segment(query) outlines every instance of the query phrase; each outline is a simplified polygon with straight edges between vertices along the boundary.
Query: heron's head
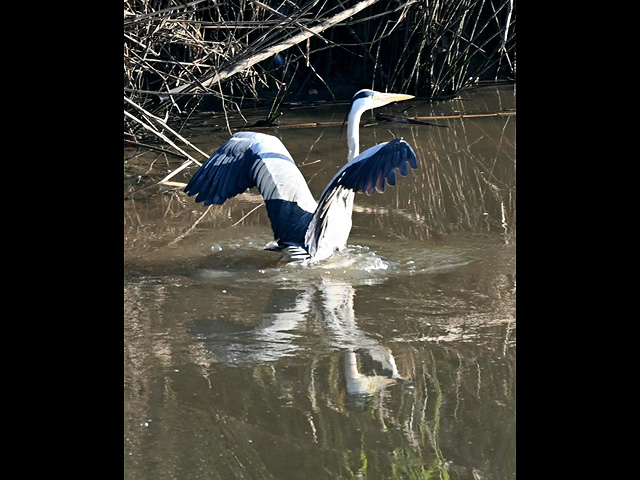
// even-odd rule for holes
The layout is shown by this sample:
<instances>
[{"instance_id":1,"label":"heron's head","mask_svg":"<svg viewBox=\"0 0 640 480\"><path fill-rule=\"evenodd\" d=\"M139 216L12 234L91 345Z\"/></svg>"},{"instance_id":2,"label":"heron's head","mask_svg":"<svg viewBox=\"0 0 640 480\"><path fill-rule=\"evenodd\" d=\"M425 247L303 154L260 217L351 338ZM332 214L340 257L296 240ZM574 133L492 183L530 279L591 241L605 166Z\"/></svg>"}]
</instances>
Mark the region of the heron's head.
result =
<instances>
[{"instance_id":1,"label":"heron's head","mask_svg":"<svg viewBox=\"0 0 640 480\"><path fill-rule=\"evenodd\" d=\"M349 153L348 158L349 162L359 154L359 124L362 113L368 110L374 109L396 101L408 100L415 97L411 95L388 93L383 93L368 89L362 89L353 96L350 110L345 119L348 123L348 140ZM339 134L343 130L341 128Z\"/></svg>"},{"instance_id":2,"label":"heron's head","mask_svg":"<svg viewBox=\"0 0 640 480\"><path fill-rule=\"evenodd\" d=\"M352 99L352 105L351 110L352 112L357 111L362 112L389 104L389 103L406 100L414 98L414 96L410 95L390 93L383 93L368 89L362 89L355 94Z\"/></svg>"}]
</instances>

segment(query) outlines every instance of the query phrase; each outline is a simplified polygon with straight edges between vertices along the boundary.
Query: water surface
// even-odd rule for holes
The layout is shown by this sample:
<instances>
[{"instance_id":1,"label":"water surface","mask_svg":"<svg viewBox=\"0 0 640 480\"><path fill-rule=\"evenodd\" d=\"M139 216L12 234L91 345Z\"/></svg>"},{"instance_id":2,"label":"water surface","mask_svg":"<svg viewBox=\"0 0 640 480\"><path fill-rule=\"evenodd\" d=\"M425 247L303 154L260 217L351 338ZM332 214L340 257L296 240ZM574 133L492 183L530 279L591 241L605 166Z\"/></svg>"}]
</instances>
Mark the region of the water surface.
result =
<instances>
[{"instance_id":1,"label":"water surface","mask_svg":"<svg viewBox=\"0 0 640 480\"><path fill-rule=\"evenodd\" d=\"M239 196L220 206L204 207L178 190L156 186L157 181L182 162L159 154L124 152L132 158L125 164L124 395L124 466L126 479L178 479L515 478L515 343L515 116L438 120L445 128L374 122L374 115L363 115L362 148L402 135L415 149L420 166L381 195L356 195L353 228L347 250L313 267L292 266L282 254L263 250L273 240L266 211L256 190ZM267 130L281 139L298 163L316 198L347 157L346 139L337 137L338 126ZM512 86L464 92L459 100L435 104L416 102L405 114L412 116L459 113L494 112L516 108ZM191 141L209 153L226 140L229 134L216 128L221 119L201 114L187 132ZM282 123L343 120L344 105L285 110ZM380 110L394 114L410 105L406 102ZM172 180L185 183L193 173L192 168Z\"/></svg>"}]
</instances>

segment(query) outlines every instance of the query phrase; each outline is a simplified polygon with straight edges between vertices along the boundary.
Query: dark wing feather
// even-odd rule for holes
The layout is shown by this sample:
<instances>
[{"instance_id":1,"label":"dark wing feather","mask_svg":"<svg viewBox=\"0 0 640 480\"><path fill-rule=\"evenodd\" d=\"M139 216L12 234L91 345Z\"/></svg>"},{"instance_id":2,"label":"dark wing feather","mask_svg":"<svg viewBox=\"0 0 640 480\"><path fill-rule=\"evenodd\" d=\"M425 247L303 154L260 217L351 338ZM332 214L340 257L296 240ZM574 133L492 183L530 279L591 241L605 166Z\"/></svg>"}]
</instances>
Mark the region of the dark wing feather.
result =
<instances>
[{"instance_id":1,"label":"dark wing feather","mask_svg":"<svg viewBox=\"0 0 640 480\"><path fill-rule=\"evenodd\" d=\"M241 138L234 136L217 150L212 155L195 173L184 190L189 196L196 195L196 202L202 202L206 205L221 204L228 199L256 185L255 181L250 175L251 167L258 157L252 147L251 139Z\"/></svg>"},{"instance_id":2,"label":"dark wing feather","mask_svg":"<svg viewBox=\"0 0 640 480\"><path fill-rule=\"evenodd\" d=\"M386 183L394 186L396 181L395 174L397 168L404 177L408 174L407 164L413 168L417 168L417 161L416 156L409 144L399 137L389 142L375 146L367 150L346 165L336 176L332 182L360 193L374 194L384 192Z\"/></svg>"},{"instance_id":3,"label":"dark wing feather","mask_svg":"<svg viewBox=\"0 0 640 480\"><path fill-rule=\"evenodd\" d=\"M274 238L283 244L302 244L307 226L317 205L302 175L285 147L275 136L251 132L240 132L235 134L212 155L195 173L185 188L185 192L190 196L196 195L196 202L204 202L205 205L220 204L252 187L257 187L264 198L274 233Z\"/></svg>"}]
</instances>

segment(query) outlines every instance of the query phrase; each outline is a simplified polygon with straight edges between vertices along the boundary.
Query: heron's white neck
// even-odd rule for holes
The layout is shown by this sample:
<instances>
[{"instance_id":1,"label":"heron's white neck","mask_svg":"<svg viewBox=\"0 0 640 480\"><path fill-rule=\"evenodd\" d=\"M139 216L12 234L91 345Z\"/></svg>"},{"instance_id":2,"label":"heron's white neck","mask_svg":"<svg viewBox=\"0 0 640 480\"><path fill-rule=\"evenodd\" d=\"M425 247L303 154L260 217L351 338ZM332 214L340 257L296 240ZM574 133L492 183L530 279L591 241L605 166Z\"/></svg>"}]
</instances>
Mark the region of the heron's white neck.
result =
<instances>
[{"instance_id":1,"label":"heron's white neck","mask_svg":"<svg viewBox=\"0 0 640 480\"><path fill-rule=\"evenodd\" d=\"M349 114L348 121L347 138L348 136L348 161L350 161L354 158L359 155L359 125L362 113L366 110L360 109L352 109Z\"/></svg>"}]
</instances>

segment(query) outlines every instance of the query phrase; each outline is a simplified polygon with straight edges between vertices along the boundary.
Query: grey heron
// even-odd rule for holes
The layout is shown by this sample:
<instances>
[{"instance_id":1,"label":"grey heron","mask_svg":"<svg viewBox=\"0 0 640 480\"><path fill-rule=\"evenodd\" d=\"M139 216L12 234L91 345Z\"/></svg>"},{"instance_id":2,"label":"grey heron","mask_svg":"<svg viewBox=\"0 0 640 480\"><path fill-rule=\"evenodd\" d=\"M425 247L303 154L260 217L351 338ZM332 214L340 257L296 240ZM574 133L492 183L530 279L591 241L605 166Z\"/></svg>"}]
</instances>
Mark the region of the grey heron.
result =
<instances>
[{"instance_id":1,"label":"grey heron","mask_svg":"<svg viewBox=\"0 0 640 480\"><path fill-rule=\"evenodd\" d=\"M393 102L411 99L411 95L383 93L363 88L353 96L349 114L347 131L348 151L347 163L337 173L325 188L317 203L314 199L303 176L286 148L278 138L266 134L251 132L237 132L211 156L195 173L184 190L190 196L197 195L195 200L206 205L220 204L252 187L257 187L264 199L278 249L287 249L295 260L310 262L324 260L345 247L352 225L353 200L356 192L371 194L384 192L386 183L396 185L396 168L405 177L408 173L407 164L416 170L417 160L413 149L401 138L378 144L359 154L359 124L363 112Z\"/></svg>"}]
</instances>

